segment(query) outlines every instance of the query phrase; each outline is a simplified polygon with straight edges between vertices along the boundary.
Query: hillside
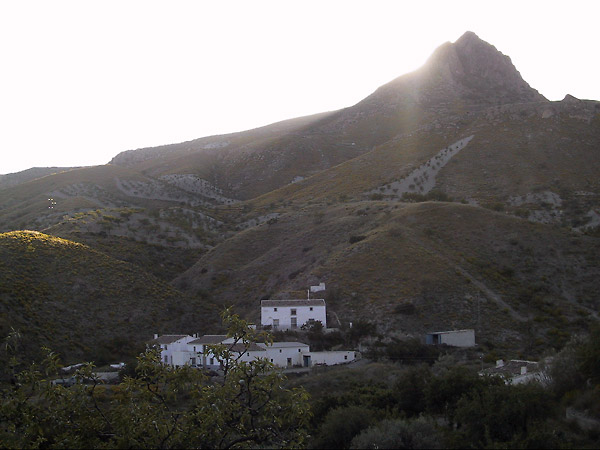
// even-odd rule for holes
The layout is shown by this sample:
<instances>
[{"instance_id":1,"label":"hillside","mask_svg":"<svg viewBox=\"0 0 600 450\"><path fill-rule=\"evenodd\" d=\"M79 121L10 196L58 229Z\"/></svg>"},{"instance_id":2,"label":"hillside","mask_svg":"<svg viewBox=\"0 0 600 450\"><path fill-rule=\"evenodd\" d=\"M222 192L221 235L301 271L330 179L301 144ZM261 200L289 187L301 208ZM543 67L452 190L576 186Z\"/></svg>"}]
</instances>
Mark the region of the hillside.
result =
<instances>
[{"instance_id":1,"label":"hillside","mask_svg":"<svg viewBox=\"0 0 600 450\"><path fill-rule=\"evenodd\" d=\"M241 232L210 251L175 282L178 287L189 292L209 291L224 304L234 304L251 318L257 319L259 299L289 292L302 295L308 285L326 282L329 310L343 322L369 319L379 324L381 332L404 336L451 328L476 328L480 342L524 352L539 352L547 345L559 346L571 332L583 326L588 318L596 316L600 291L596 281L600 273L600 240L537 224L478 207L456 203L430 202L412 204L366 201L333 206L324 205L307 207L279 216L277 220Z\"/></svg>"},{"instance_id":2,"label":"hillside","mask_svg":"<svg viewBox=\"0 0 600 450\"><path fill-rule=\"evenodd\" d=\"M270 206L288 203L303 204L310 201L337 201L345 199L366 199L374 196L391 201L401 201L404 194L426 194L433 190L451 198L503 211L536 221L583 229L600 223L600 188L597 175L600 171L600 102L580 101L571 97L559 102L496 106L445 118L441 117L429 127L391 140L360 156L299 182L268 193L251 201L252 206L262 211ZM444 151L457 149L447 156ZM464 139L466 144L457 148Z\"/></svg>"},{"instance_id":3,"label":"hillside","mask_svg":"<svg viewBox=\"0 0 600 450\"><path fill-rule=\"evenodd\" d=\"M212 307L199 299L185 295L166 283L146 273L137 267L111 258L82 244L32 231L0 233L0 334L6 337L12 328L22 334L22 349L26 358L35 356L43 345L61 353L68 362L78 362L82 359L100 361L114 361L125 356L136 355L153 333L184 332L197 332L198 328L209 329L218 316Z\"/></svg>"},{"instance_id":4,"label":"hillside","mask_svg":"<svg viewBox=\"0 0 600 450\"><path fill-rule=\"evenodd\" d=\"M288 128L264 127L260 134L253 130L229 136L194 141L153 149L142 149L121 154L112 160L112 164L121 164L153 176L175 173L185 174L195 173L226 192L232 198L246 200L284 186L361 155L397 136L413 132L446 115L453 115L467 108L475 109L518 102L548 102L525 82L507 57L472 33L466 33L458 41L441 45L422 68L412 73L404 75L379 88L370 96L352 107L318 116L311 116L302 122L287 121Z\"/></svg>"},{"instance_id":5,"label":"hillside","mask_svg":"<svg viewBox=\"0 0 600 450\"><path fill-rule=\"evenodd\" d=\"M110 348L109 335L95 334L83 349L54 312L68 304L64 323L88 324L90 311L100 315L102 328L128 337L161 325L160 319L183 328L200 309L195 299L204 298L235 309L251 320L258 319L260 297L304 295L307 286L326 281L331 325L363 319L374 321L385 336L421 336L424 332L452 328L473 328L488 350L502 349L530 357L559 346L598 315L600 256L600 102L567 97L551 103L525 81L507 56L469 31L456 41L440 45L421 68L390 81L356 104L343 109L280 122L252 130L120 153L107 165L68 170L38 169L0 177L0 233L33 228L47 235L20 232L3 234L3 266L11 276L3 282L3 330L12 322L35 330L37 340L69 336L60 350L84 356L95 341L102 348ZM50 323L29 303L43 300ZM49 273L55 265L66 284L56 283ZM121 328L111 328L109 311ZM103 310L97 303L108 302L110 310ZM27 254L29 244L41 249ZM45 276L34 279L36 270Z\"/></svg>"}]
</instances>

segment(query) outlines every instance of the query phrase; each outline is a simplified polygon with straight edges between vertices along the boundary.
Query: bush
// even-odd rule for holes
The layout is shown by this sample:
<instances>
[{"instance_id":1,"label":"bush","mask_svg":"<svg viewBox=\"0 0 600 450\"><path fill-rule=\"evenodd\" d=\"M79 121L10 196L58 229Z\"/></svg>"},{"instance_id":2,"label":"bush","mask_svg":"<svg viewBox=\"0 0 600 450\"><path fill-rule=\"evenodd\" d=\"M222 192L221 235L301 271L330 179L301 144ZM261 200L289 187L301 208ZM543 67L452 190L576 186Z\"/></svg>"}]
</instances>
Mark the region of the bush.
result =
<instances>
[{"instance_id":1,"label":"bush","mask_svg":"<svg viewBox=\"0 0 600 450\"><path fill-rule=\"evenodd\" d=\"M367 237L363 235L354 235L349 237L349 243L351 244L362 241L363 240Z\"/></svg>"},{"instance_id":2,"label":"bush","mask_svg":"<svg viewBox=\"0 0 600 450\"><path fill-rule=\"evenodd\" d=\"M441 437L436 428L434 423L424 418L420 418L410 421L401 419L391 420L385 420L374 426L363 431L351 441L350 449L378 449L382 448L393 449L437 449L442 448L441 441Z\"/></svg>"},{"instance_id":3,"label":"bush","mask_svg":"<svg viewBox=\"0 0 600 450\"><path fill-rule=\"evenodd\" d=\"M317 435L313 447L316 448L328 448L337 449L348 448L353 438L363 430L367 428L375 422L372 412L362 407L356 406L349 406L347 407L339 407L332 410L327 414Z\"/></svg>"}]
</instances>

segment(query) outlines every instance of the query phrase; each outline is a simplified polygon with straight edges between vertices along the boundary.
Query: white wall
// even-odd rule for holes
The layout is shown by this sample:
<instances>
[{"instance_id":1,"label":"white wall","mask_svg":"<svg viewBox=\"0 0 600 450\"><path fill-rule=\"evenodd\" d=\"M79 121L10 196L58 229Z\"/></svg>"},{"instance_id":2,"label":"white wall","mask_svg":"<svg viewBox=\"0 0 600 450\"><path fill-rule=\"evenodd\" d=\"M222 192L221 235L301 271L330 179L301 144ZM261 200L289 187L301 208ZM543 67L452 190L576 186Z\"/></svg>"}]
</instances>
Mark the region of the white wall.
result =
<instances>
[{"instance_id":1,"label":"white wall","mask_svg":"<svg viewBox=\"0 0 600 450\"><path fill-rule=\"evenodd\" d=\"M320 321L326 329L326 308L323 304L322 306L289 306L267 307L261 307L261 325L266 326L273 326L274 319L279 319L279 329L287 329L291 328L291 318L296 316L297 320L297 327L299 328L311 319L315 321ZM294 316L291 313L292 309L296 309L296 315ZM277 311L273 311L276 307Z\"/></svg>"},{"instance_id":2,"label":"white wall","mask_svg":"<svg viewBox=\"0 0 600 450\"><path fill-rule=\"evenodd\" d=\"M309 352L308 354L311 358L311 365L320 364L333 365L351 362L356 358L354 351L327 351L323 352Z\"/></svg>"},{"instance_id":3,"label":"white wall","mask_svg":"<svg viewBox=\"0 0 600 450\"><path fill-rule=\"evenodd\" d=\"M267 359L277 366L287 368L288 364L287 358L291 358L291 366L303 364L303 355L308 353L310 349L308 345L300 343L273 343L272 347L264 344L257 344L266 349L266 355Z\"/></svg>"},{"instance_id":4,"label":"white wall","mask_svg":"<svg viewBox=\"0 0 600 450\"><path fill-rule=\"evenodd\" d=\"M475 339L474 330L461 330L447 333L443 333L439 334L440 343L458 347L470 347L475 346Z\"/></svg>"}]
</instances>

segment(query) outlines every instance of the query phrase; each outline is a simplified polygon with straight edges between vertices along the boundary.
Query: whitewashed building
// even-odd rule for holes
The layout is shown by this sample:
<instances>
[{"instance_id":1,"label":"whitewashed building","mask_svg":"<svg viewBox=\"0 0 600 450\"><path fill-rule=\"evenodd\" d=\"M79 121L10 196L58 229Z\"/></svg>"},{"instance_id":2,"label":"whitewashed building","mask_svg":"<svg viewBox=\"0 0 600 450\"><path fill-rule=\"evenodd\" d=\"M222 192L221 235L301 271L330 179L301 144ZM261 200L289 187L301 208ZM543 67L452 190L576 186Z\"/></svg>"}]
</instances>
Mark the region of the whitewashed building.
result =
<instances>
[{"instance_id":1,"label":"whitewashed building","mask_svg":"<svg viewBox=\"0 0 600 450\"><path fill-rule=\"evenodd\" d=\"M154 335L153 344L160 346L161 352L161 360L164 364L168 364L174 366L182 366L188 364L190 356L187 344L195 339L194 337L187 335L161 335L163 336Z\"/></svg>"},{"instance_id":2,"label":"whitewashed building","mask_svg":"<svg viewBox=\"0 0 600 450\"><path fill-rule=\"evenodd\" d=\"M431 332L426 335L426 344L436 345L441 344L458 347L471 347L475 346L475 333L473 329L466 329L464 330L460 330L437 332Z\"/></svg>"},{"instance_id":3,"label":"whitewashed building","mask_svg":"<svg viewBox=\"0 0 600 450\"><path fill-rule=\"evenodd\" d=\"M327 327L326 320L326 307L324 299L308 299L304 300L261 300L261 325L264 327L272 327L273 330L279 330L296 329L310 323L320 321L325 329Z\"/></svg>"},{"instance_id":4,"label":"whitewashed building","mask_svg":"<svg viewBox=\"0 0 600 450\"><path fill-rule=\"evenodd\" d=\"M272 363L280 367L290 367L303 365L304 359L302 357L310 352L310 347L306 344L298 342L275 342L271 344L273 345L257 344L261 347L265 349L267 359Z\"/></svg>"},{"instance_id":5,"label":"whitewashed building","mask_svg":"<svg viewBox=\"0 0 600 450\"><path fill-rule=\"evenodd\" d=\"M304 367L310 367L317 364L322 365L332 365L348 363L356 359L355 351L335 351L311 352L309 345L299 342L275 342L268 345L264 343L251 343L247 344L233 343L233 339L223 335L206 335L199 338L185 335L166 335L155 338L152 342L161 347L161 362L173 366L181 366L188 365L194 367L218 370L224 364L206 346L224 343L232 354L232 357L240 361L249 362L262 358L281 368Z\"/></svg>"},{"instance_id":6,"label":"whitewashed building","mask_svg":"<svg viewBox=\"0 0 600 450\"><path fill-rule=\"evenodd\" d=\"M315 365L332 365L343 364L351 362L356 359L356 353L353 351L324 351L320 352L310 352L307 354L308 360L306 360L304 366L309 367Z\"/></svg>"}]
</instances>

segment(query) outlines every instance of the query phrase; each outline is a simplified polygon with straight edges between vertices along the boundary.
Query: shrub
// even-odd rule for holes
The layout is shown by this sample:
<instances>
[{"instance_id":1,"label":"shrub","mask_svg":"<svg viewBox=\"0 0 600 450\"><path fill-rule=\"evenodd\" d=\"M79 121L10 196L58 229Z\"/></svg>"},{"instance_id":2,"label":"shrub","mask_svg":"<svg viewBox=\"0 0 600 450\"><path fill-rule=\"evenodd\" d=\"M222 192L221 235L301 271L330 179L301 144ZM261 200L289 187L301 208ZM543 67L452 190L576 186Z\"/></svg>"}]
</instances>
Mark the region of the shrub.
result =
<instances>
[{"instance_id":1,"label":"shrub","mask_svg":"<svg viewBox=\"0 0 600 450\"><path fill-rule=\"evenodd\" d=\"M401 419L391 420L385 420L374 426L364 430L351 441L350 449L378 449L382 448L395 449L437 449L442 448L441 441L441 437L433 422L424 418L420 418L410 421Z\"/></svg>"},{"instance_id":2,"label":"shrub","mask_svg":"<svg viewBox=\"0 0 600 450\"><path fill-rule=\"evenodd\" d=\"M328 448L337 449L348 448L354 437L374 423L374 419L372 411L358 406L350 406L346 407L339 407L329 411L325 418L313 444L313 448Z\"/></svg>"},{"instance_id":3,"label":"shrub","mask_svg":"<svg viewBox=\"0 0 600 450\"><path fill-rule=\"evenodd\" d=\"M349 237L349 243L351 244L362 241L363 240L367 237L363 235L354 235Z\"/></svg>"}]
</instances>

